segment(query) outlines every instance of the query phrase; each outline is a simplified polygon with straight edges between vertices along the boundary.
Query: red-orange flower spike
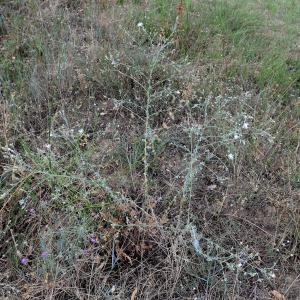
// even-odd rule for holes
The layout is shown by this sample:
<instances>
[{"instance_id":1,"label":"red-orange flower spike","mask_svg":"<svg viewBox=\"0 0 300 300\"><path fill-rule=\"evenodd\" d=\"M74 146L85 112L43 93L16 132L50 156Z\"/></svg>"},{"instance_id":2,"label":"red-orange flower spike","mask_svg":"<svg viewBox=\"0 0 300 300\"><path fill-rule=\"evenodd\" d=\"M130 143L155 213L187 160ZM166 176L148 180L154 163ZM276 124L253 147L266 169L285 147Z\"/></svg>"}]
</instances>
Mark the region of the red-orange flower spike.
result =
<instances>
[{"instance_id":1,"label":"red-orange flower spike","mask_svg":"<svg viewBox=\"0 0 300 300\"><path fill-rule=\"evenodd\" d=\"M182 12L182 3L180 0L177 6L177 16L180 16Z\"/></svg>"}]
</instances>

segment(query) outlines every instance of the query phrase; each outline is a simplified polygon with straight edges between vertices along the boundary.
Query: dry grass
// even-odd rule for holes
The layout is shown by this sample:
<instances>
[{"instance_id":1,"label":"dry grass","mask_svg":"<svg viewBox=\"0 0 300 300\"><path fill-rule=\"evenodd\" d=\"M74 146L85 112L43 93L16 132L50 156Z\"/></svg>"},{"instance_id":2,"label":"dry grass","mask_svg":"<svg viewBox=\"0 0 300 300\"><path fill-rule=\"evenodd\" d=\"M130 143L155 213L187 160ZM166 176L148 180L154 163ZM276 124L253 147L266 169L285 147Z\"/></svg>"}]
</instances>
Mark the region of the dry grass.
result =
<instances>
[{"instance_id":1,"label":"dry grass","mask_svg":"<svg viewBox=\"0 0 300 300\"><path fill-rule=\"evenodd\" d=\"M300 293L299 260L300 243L299 144L299 54L296 41L299 37L295 23L288 21L296 15L287 2L278 0L275 4L258 1L210 1L206 3L186 0L180 8L177 1L133 1L113 3L109 1L3 1L0 23L1 132L0 173L0 298L7 299L268 299L298 299ZM282 22L281 32L277 30L278 22Z\"/></svg>"}]
</instances>

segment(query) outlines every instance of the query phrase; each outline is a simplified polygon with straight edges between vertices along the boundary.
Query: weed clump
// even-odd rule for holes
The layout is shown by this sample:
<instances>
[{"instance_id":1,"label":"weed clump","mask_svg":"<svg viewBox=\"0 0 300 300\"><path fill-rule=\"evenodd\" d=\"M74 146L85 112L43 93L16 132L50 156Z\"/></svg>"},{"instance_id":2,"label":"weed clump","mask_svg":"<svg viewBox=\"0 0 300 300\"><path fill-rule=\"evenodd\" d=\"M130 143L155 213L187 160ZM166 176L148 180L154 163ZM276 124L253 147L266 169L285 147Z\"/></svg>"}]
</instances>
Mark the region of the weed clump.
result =
<instances>
[{"instance_id":1,"label":"weed clump","mask_svg":"<svg viewBox=\"0 0 300 300\"><path fill-rule=\"evenodd\" d=\"M0 59L1 100L0 153L0 297L71 299L197 299L266 298L274 294L294 299L298 293L299 243L298 225L299 221L299 67L297 49L292 41L298 38L295 27L288 19L294 15L292 7L282 1L286 16L278 15L278 4L244 1L127 1L28 1L6 2L3 6L4 25L0 18L0 46L3 54ZM277 22L283 22L279 33Z\"/></svg>"}]
</instances>

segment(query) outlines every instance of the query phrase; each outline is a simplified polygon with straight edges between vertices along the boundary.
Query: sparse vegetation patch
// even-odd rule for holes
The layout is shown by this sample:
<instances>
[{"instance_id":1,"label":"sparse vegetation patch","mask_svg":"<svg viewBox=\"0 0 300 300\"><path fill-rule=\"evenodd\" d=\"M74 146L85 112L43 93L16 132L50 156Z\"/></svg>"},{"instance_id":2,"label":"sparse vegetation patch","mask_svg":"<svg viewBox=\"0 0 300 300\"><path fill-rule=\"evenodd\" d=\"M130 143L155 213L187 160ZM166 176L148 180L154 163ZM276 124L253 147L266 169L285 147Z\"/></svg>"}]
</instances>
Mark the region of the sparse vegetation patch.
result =
<instances>
[{"instance_id":1,"label":"sparse vegetation patch","mask_svg":"<svg viewBox=\"0 0 300 300\"><path fill-rule=\"evenodd\" d=\"M255 0L198 1L190 0L117 1L95 0L49 0L12 1L0 1L0 145L0 299L298 299L300 292L300 202L299 143L300 67L299 2L290 0L265 1Z\"/></svg>"}]
</instances>

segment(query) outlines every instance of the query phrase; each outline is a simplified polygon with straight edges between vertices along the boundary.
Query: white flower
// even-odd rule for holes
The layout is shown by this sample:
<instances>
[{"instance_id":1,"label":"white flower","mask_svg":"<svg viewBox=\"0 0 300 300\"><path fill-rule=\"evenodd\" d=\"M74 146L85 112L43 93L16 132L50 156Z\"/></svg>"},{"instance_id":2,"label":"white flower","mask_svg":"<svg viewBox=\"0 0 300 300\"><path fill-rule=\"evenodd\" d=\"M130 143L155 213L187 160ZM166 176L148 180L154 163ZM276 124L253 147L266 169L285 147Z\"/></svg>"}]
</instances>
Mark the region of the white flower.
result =
<instances>
[{"instance_id":1,"label":"white flower","mask_svg":"<svg viewBox=\"0 0 300 300\"><path fill-rule=\"evenodd\" d=\"M48 150L52 149L51 148L51 144L45 144L45 148Z\"/></svg>"},{"instance_id":2,"label":"white flower","mask_svg":"<svg viewBox=\"0 0 300 300\"><path fill-rule=\"evenodd\" d=\"M244 122L244 124L242 126L243 129L247 129L251 126L250 125L248 122Z\"/></svg>"},{"instance_id":3,"label":"white flower","mask_svg":"<svg viewBox=\"0 0 300 300\"><path fill-rule=\"evenodd\" d=\"M274 272L270 272L269 275L271 278L276 278L276 276Z\"/></svg>"},{"instance_id":4,"label":"white flower","mask_svg":"<svg viewBox=\"0 0 300 300\"><path fill-rule=\"evenodd\" d=\"M111 63L114 67L115 65L116 67L117 63L112 57Z\"/></svg>"},{"instance_id":5,"label":"white flower","mask_svg":"<svg viewBox=\"0 0 300 300\"><path fill-rule=\"evenodd\" d=\"M228 154L228 159L230 160L234 160L234 155L231 153Z\"/></svg>"},{"instance_id":6,"label":"white flower","mask_svg":"<svg viewBox=\"0 0 300 300\"><path fill-rule=\"evenodd\" d=\"M19 203L22 209L26 208L25 207L26 201L25 199L21 199L20 201L19 199Z\"/></svg>"},{"instance_id":7,"label":"white flower","mask_svg":"<svg viewBox=\"0 0 300 300\"><path fill-rule=\"evenodd\" d=\"M197 228L194 226L192 226L190 230L192 239L192 243L194 248L196 252L196 253L201 254L201 248L199 239L197 237Z\"/></svg>"},{"instance_id":8,"label":"white flower","mask_svg":"<svg viewBox=\"0 0 300 300\"><path fill-rule=\"evenodd\" d=\"M0 200L2 200L6 198L8 194L9 193L5 192L4 193L0 195Z\"/></svg>"},{"instance_id":9,"label":"white flower","mask_svg":"<svg viewBox=\"0 0 300 300\"><path fill-rule=\"evenodd\" d=\"M79 134L83 134L84 133L84 129L82 128L81 127L78 131Z\"/></svg>"},{"instance_id":10,"label":"white flower","mask_svg":"<svg viewBox=\"0 0 300 300\"><path fill-rule=\"evenodd\" d=\"M139 22L137 25L137 27L141 28L145 25L141 22Z\"/></svg>"},{"instance_id":11,"label":"white flower","mask_svg":"<svg viewBox=\"0 0 300 300\"><path fill-rule=\"evenodd\" d=\"M234 139L237 140L240 138L239 134L235 133L234 135Z\"/></svg>"}]
</instances>

